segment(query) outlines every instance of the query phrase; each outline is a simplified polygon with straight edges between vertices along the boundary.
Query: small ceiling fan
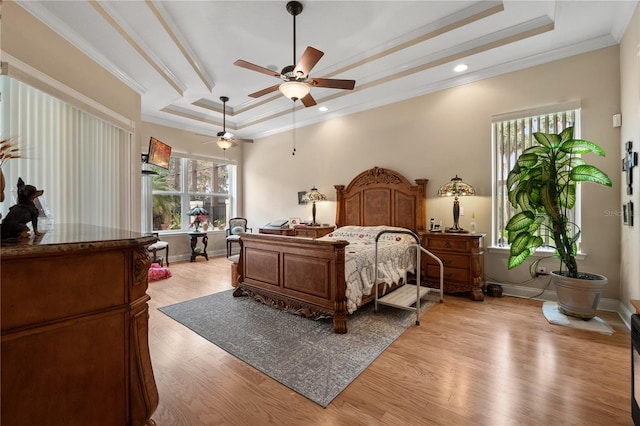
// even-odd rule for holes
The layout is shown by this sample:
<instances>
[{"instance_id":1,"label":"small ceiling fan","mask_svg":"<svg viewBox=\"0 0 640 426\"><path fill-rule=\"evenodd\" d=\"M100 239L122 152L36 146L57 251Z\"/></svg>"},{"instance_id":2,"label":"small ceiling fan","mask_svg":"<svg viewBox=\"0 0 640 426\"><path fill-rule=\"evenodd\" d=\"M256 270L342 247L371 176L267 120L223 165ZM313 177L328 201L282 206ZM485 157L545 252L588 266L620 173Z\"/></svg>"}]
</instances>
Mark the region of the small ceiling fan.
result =
<instances>
[{"instance_id":1,"label":"small ceiling fan","mask_svg":"<svg viewBox=\"0 0 640 426\"><path fill-rule=\"evenodd\" d=\"M316 102L310 93L310 87L317 87L352 90L355 86L355 80L333 79L309 77L309 73L324 54L324 53L308 45L297 64L285 66L280 73L272 70L240 59L234 62L234 65L244 68L280 78L283 82L250 94L250 97L257 98L275 91L279 89L283 95L295 102L298 98L306 107L315 106ZM293 16L293 60L295 64L296 46L296 16L302 12L303 6L299 1L289 1L286 6L286 10Z\"/></svg>"},{"instance_id":2,"label":"small ceiling fan","mask_svg":"<svg viewBox=\"0 0 640 426\"><path fill-rule=\"evenodd\" d=\"M230 99L225 96L221 96L220 99L223 104L223 131L217 133L217 140L214 140L218 146L225 151L231 147L237 146L237 142L253 143L253 140L249 139L240 139L236 138L232 133L226 131L226 102ZM210 143L214 141L208 141L203 143Z\"/></svg>"}]
</instances>

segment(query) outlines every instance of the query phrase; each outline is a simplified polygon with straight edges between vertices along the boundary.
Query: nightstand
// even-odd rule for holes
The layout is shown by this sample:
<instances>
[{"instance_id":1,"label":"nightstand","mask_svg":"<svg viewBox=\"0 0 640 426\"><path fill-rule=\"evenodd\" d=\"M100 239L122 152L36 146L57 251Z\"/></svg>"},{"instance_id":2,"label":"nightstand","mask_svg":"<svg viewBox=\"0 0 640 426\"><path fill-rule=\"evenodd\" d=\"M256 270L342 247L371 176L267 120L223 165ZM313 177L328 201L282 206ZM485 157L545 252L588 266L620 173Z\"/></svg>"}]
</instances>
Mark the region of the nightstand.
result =
<instances>
[{"instance_id":1,"label":"nightstand","mask_svg":"<svg viewBox=\"0 0 640 426\"><path fill-rule=\"evenodd\" d=\"M483 287L485 283L484 274L484 238L486 234L482 233L449 233L443 232L437 233L425 232L420 234L421 245L440 259L444 266L444 291L448 293L471 292L471 299L477 301L484 301ZM425 254L421 258L422 275L428 286L439 287L440 272L438 263Z\"/></svg>"},{"instance_id":2,"label":"nightstand","mask_svg":"<svg viewBox=\"0 0 640 426\"><path fill-rule=\"evenodd\" d=\"M319 238L332 232L336 228L333 226L303 226L299 227L294 227L294 236L299 237Z\"/></svg>"}]
</instances>

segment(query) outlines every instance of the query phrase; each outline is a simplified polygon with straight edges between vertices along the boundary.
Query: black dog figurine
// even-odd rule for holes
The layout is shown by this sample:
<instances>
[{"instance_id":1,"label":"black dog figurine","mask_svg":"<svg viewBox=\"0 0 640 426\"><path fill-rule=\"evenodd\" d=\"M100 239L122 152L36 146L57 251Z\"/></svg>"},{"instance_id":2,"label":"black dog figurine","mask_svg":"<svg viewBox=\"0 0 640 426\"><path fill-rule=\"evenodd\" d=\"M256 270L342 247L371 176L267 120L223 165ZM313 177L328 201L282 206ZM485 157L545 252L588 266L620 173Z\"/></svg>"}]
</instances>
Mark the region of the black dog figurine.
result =
<instances>
[{"instance_id":1,"label":"black dog figurine","mask_svg":"<svg viewBox=\"0 0 640 426\"><path fill-rule=\"evenodd\" d=\"M0 235L2 240L9 239L26 239L30 238L29 228L26 224L31 221L33 229L36 236L42 235L38 230L37 224L38 220L39 212L34 202L35 199L43 194L44 190L39 190L34 186L25 184L23 180L19 177L17 185L17 192L18 200L16 205L10 207L9 212L0 225Z\"/></svg>"}]
</instances>

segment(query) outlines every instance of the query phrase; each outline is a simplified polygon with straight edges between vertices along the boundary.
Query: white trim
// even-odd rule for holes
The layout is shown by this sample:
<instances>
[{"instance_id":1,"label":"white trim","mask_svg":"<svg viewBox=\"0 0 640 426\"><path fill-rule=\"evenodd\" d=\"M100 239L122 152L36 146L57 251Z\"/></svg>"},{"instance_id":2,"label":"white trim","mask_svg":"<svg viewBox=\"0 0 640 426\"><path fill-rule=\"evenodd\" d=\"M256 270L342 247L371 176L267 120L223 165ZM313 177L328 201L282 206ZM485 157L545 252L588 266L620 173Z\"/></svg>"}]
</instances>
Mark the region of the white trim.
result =
<instances>
[{"instance_id":1,"label":"white trim","mask_svg":"<svg viewBox=\"0 0 640 426\"><path fill-rule=\"evenodd\" d=\"M581 109L581 101L579 100L544 106L512 112L493 115L491 118L492 123L510 120L513 119L520 119L524 117L528 117L551 114L573 110Z\"/></svg>"},{"instance_id":2,"label":"white trim","mask_svg":"<svg viewBox=\"0 0 640 426\"><path fill-rule=\"evenodd\" d=\"M507 296L524 298L536 300L549 301L557 301L557 296L556 291L547 289L537 288L519 285L506 284L495 282L487 282L487 284L497 284L501 286L503 290L503 296ZM603 298L599 300L598 309L599 310L618 313L628 327L629 326L628 321L630 314L626 308L616 299ZM624 319L628 313L627 320Z\"/></svg>"},{"instance_id":3,"label":"white trim","mask_svg":"<svg viewBox=\"0 0 640 426\"><path fill-rule=\"evenodd\" d=\"M486 250L490 253L494 253L506 256L509 256L510 250L509 246L500 247L502 246L489 246ZM542 248L538 248L535 253L530 256L533 258L542 258L552 256L554 255L555 250ZM577 260L583 260L587 257L587 253L580 252L575 255Z\"/></svg>"},{"instance_id":4,"label":"white trim","mask_svg":"<svg viewBox=\"0 0 640 426\"><path fill-rule=\"evenodd\" d=\"M1 66L1 74L6 75L27 84L52 96L60 100L68 103L88 113L121 129L131 133L135 133L135 121L128 118L110 109L72 88L40 71L7 53L4 51L0 50L0 54L3 59Z\"/></svg>"}]
</instances>

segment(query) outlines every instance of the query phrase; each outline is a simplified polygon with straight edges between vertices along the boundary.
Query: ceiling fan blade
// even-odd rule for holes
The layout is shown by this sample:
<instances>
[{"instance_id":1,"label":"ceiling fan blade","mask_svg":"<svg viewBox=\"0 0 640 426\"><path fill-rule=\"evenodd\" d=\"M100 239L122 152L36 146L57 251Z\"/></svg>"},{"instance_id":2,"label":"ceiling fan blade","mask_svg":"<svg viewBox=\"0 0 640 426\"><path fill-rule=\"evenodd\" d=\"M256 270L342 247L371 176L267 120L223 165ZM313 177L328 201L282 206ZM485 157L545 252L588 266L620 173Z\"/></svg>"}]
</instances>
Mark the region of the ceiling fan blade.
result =
<instances>
[{"instance_id":1,"label":"ceiling fan blade","mask_svg":"<svg viewBox=\"0 0 640 426\"><path fill-rule=\"evenodd\" d=\"M305 105L303 106L308 107L313 106L317 104L315 100L312 96L311 93L309 93L301 99L301 102Z\"/></svg>"},{"instance_id":2,"label":"ceiling fan blade","mask_svg":"<svg viewBox=\"0 0 640 426\"><path fill-rule=\"evenodd\" d=\"M264 67L239 59L240 60L234 61L234 65L251 70L255 71L272 76L276 77L280 77L280 73Z\"/></svg>"},{"instance_id":3,"label":"ceiling fan blade","mask_svg":"<svg viewBox=\"0 0 640 426\"><path fill-rule=\"evenodd\" d=\"M334 79L316 78L312 78L307 82L310 84L317 87L340 89L354 90L355 85L355 80Z\"/></svg>"},{"instance_id":4,"label":"ceiling fan blade","mask_svg":"<svg viewBox=\"0 0 640 426\"><path fill-rule=\"evenodd\" d=\"M254 141L255 140L249 139L244 139L236 138L232 141L236 142L253 143Z\"/></svg>"},{"instance_id":5,"label":"ceiling fan blade","mask_svg":"<svg viewBox=\"0 0 640 426\"><path fill-rule=\"evenodd\" d=\"M279 89L280 84L276 84L276 85L266 88L248 95L248 96L253 98L257 98L275 91Z\"/></svg>"},{"instance_id":6,"label":"ceiling fan blade","mask_svg":"<svg viewBox=\"0 0 640 426\"><path fill-rule=\"evenodd\" d=\"M294 70L294 76L299 77L306 77L312 69L317 63L324 54L323 52L316 49L308 45L302 56L298 62Z\"/></svg>"}]
</instances>

